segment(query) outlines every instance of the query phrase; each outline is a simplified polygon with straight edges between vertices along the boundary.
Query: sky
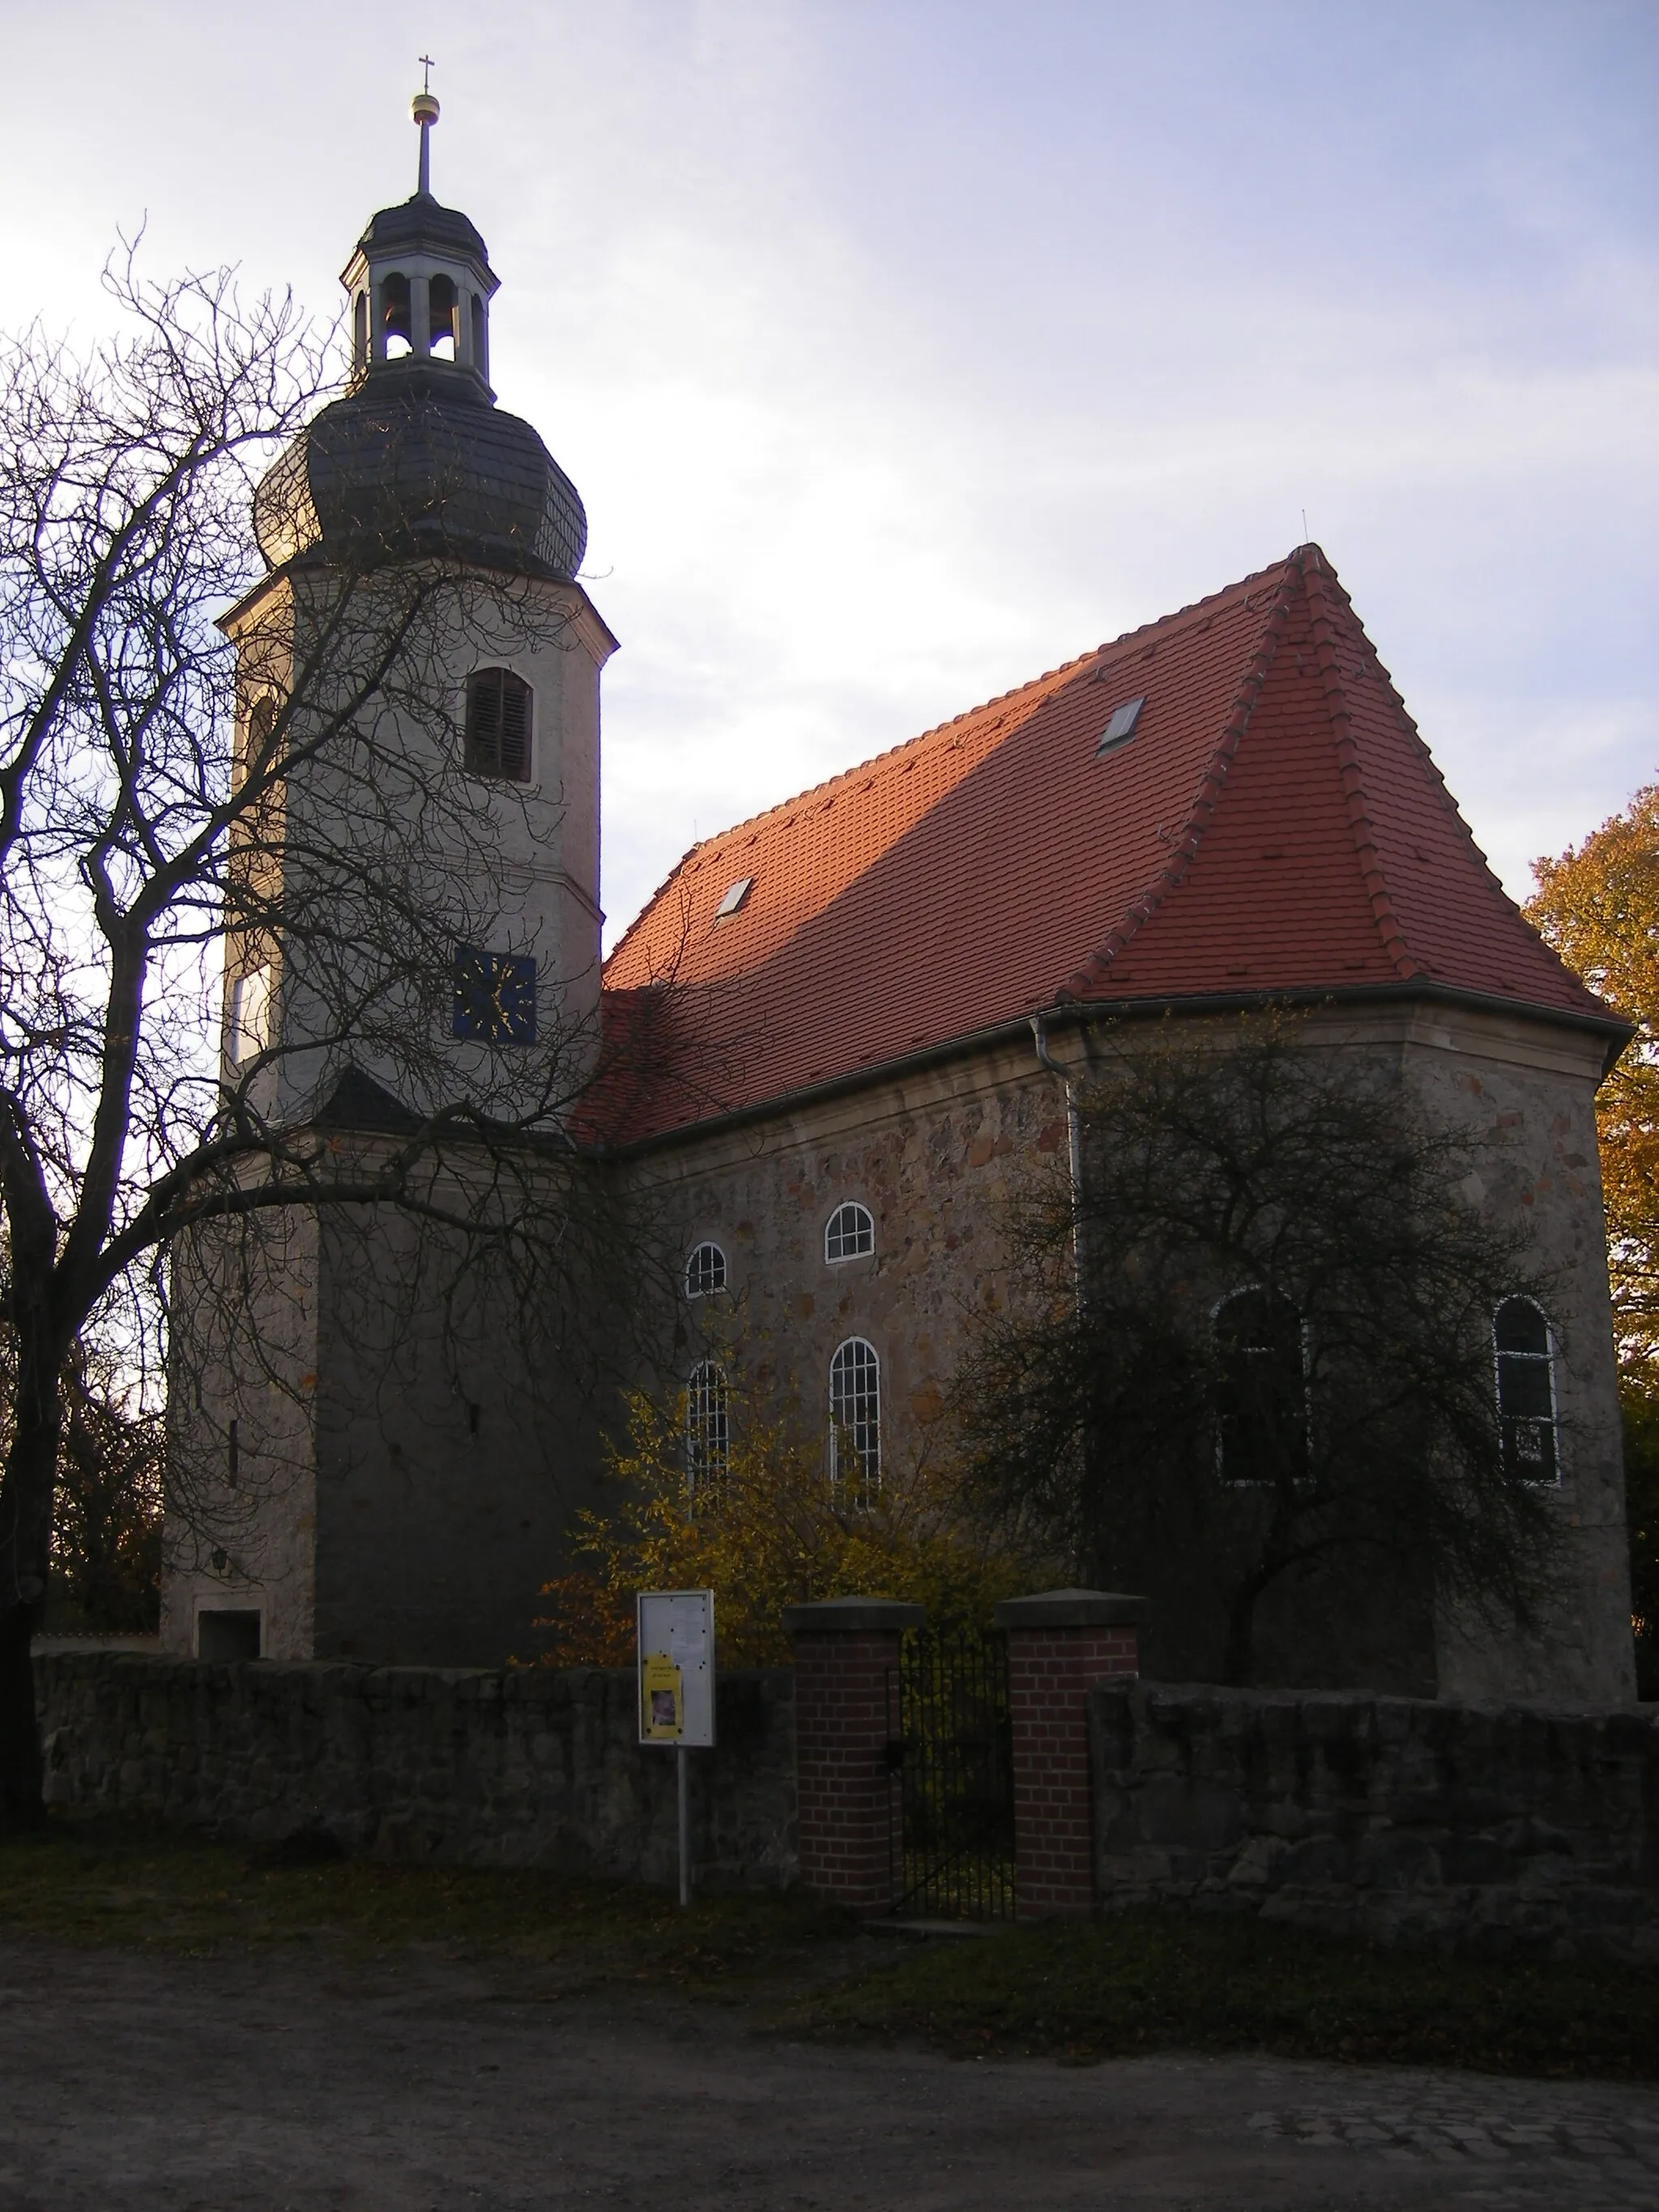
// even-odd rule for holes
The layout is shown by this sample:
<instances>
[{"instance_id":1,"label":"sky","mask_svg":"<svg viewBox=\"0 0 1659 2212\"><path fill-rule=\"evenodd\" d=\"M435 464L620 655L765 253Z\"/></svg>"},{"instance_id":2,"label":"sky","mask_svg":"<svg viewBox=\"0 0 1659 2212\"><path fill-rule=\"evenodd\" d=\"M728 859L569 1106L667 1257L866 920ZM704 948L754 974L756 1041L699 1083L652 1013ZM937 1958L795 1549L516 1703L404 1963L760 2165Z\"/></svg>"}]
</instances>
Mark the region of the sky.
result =
<instances>
[{"instance_id":1,"label":"sky","mask_svg":"<svg viewBox=\"0 0 1659 2212\"><path fill-rule=\"evenodd\" d=\"M434 190L479 225L500 278L490 344L500 404L532 419L584 496L592 529L584 580L623 647L605 673L604 897L613 939L691 842L1279 557L1308 536L1333 560L1485 851L1517 898L1534 857L1578 840L1659 772L1656 147L1659 3L1617 0L476 0L462 9L297 0L284 7L0 0L9 98L0 149L12 327L35 317L84 341L109 324L98 274L118 235L138 228L154 273L236 263L245 290L288 287L323 317L338 310L338 274L368 215L415 187L416 55L434 56Z\"/></svg>"}]
</instances>

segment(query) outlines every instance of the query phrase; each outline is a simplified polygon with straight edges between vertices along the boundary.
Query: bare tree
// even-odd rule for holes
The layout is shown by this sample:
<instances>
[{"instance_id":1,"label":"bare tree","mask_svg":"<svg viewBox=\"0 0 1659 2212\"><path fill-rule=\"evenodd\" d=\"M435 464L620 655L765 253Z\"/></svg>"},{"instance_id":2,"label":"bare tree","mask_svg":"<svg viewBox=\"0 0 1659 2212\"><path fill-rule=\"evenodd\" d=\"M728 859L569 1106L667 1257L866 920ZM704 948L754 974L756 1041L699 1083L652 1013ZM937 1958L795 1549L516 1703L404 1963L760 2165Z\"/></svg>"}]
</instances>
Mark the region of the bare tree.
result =
<instances>
[{"instance_id":1,"label":"bare tree","mask_svg":"<svg viewBox=\"0 0 1659 2212\"><path fill-rule=\"evenodd\" d=\"M568 650L568 611L531 552L480 563L442 525L466 505L463 467L428 449L400 457L390 418L375 468L390 483L406 459L422 470L435 526L412 542L397 514L360 514L348 558L307 545L305 470L270 465L330 388L331 346L282 299L242 307L226 272L157 286L140 279L128 258L107 278L126 333L78 358L35 330L0 354L0 614L6 645L0 760L0 1194L11 1262L3 1318L16 1378L13 1424L0 1488L0 1813L36 1817L41 1778L28 1652L46 1583L67 1371L89 1330L138 1343L142 1281L198 1309L298 1218L395 1216L410 1226L408 1285L457 1320L498 1294L529 1315L564 1313L619 1249L609 1194L577 1160L566 1125L594 1061L595 963L544 944L534 1005L497 1028L458 1022L460 997L501 995L514 975L464 949L498 943L505 915L532 945L537 921L501 857L528 798L510 782L468 773L453 671L471 657Z\"/></svg>"},{"instance_id":2,"label":"bare tree","mask_svg":"<svg viewBox=\"0 0 1659 2212\"><path fill-rule=\"evenodd\" d=\"M101 1341L95 1325L71 1350L62 1379L64 1407L58 1470L47 1627L80 1632L154 1632L158 1617L165 1444L162 1406L145 1368L143 1343ZM0 1334L0 1456L9 1443L16 1392L10 1340ZM0 1237L0 1311L5 1305L9 1270L3 1239Z\"/></svg>"},{"instance_id":3,"label":"bare tree","mask_svg":"<svg viewBox=\"0 0 1659 2212\"><path fill-rule=\"evenodd\" d=\"M83 1631L153 1633L156 1626L161 1566L165 1443L162 1410L145 1402L141 1382L109 1347L76 1346L65 1379L65 1401L54 1521L52 1571L56 1595L49 1600L49 1624Z\"/></svg>"},{"instance_id":4,"label":"bare tree","mask_svg":"<svg viewBox=\"0 0 1659 2212\"><path fill-rule=\"evenodd\" d=\"M1514 1404L1503 1419L1494 1394L1493 1314L1510 1298L1547 1311L1551 1285L1529 1262L1525 1238L1475 1204L1469 1175L1487 1141L1430 1119L1388 1054L1320 1048L1294 1020L1266 1018L1184 1036L1117 1035L1081 1104L1080 1188L1050 1182L1026 1194L1012 1222L1015 1292L1003 1310L983 1316L956 1396L975 1490L1006 1518L1067 1550L1085 1578L1155 1594L1152 1637L1170 1670L1243 1684L1257 1675L1260 1612L1270 1598L1302 1608L1338 1668L1361 1620L1400 1650L1447 1604L1524 1628L1553 1589L1562 1529L1546 1480L1557 1444L1553 1412Z\"/></svg>"}]
</instances>

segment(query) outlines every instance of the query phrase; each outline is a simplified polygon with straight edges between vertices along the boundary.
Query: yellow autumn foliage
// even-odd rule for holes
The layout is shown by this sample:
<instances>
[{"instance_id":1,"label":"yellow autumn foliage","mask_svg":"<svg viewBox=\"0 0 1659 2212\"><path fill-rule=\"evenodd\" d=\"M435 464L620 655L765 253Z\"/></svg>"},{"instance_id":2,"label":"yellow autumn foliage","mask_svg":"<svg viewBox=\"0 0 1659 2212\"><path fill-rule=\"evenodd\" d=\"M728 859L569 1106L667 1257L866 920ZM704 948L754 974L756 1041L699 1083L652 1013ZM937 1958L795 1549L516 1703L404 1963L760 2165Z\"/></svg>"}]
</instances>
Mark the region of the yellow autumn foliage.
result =
<instances>
[{"instance_id":1,"label":"yellow autumn foliage","mask_svg":"<svg viewBox=\"0 0 1659 2212\"><path fill-rule=\"evenodd\" d=\"M626 1439L611 1452L605 1504L579 1514L574 1532L579 1566L546 1585L544 1663L624 1666L635 1659L635 1594L641 1589L713 1588L719 1663L724 1666L787 1664L792 1656L781 1617L786 1605L844 1595L882 1595L921 1603L933 1627L988 1625L997 1601L1033 1588L1032 1568L962 1516L953 1480L926 1455L908 1468L886 1469L878 1486L830 1479L822 1438L812 1435L796 1405L766 1401L733 1378L730 1405L730 1443L725 1472L693 1487L687 1483L684 1399L632 1398Z\"/></svg>"},{"instance_id":2,"label":"yellow autumn foliage","mask_svg":"<svg viewBox=\"0 0 1659 2212\"><path fill-rule=\"evenodd\" d=\"M1590 988L1636 1025L1638 1032L1598 1094L1597 1112L1616 1326L1624 1364L1655 1388L1659 1367L1659 784L1638 791L1626 810L1559 857L1534 862L1537 892L1525 911L1547 940Z\"/></svg>"}]
</instances>

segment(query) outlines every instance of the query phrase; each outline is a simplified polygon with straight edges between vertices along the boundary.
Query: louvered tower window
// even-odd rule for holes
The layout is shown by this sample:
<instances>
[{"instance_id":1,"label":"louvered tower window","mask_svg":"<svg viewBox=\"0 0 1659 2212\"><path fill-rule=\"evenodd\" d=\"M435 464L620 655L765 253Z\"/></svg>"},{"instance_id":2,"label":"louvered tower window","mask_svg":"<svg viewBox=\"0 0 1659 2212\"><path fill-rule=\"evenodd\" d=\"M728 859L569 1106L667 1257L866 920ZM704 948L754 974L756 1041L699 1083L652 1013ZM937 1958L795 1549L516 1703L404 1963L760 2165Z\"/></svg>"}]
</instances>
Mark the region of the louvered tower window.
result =
<instances>
[{"instance_id":1,"label":"louvered tower window","mask_svg":"<svg viewBox=\"0 0 1659 2212\"><path fill-rule=\"evenodd\" d=\"M528 684L508 668L492 667L476 671L468 681L466 701L465 765L471 774L518 781L527 781L530 773L532 692Z\"/></svg>"}]
</instances>

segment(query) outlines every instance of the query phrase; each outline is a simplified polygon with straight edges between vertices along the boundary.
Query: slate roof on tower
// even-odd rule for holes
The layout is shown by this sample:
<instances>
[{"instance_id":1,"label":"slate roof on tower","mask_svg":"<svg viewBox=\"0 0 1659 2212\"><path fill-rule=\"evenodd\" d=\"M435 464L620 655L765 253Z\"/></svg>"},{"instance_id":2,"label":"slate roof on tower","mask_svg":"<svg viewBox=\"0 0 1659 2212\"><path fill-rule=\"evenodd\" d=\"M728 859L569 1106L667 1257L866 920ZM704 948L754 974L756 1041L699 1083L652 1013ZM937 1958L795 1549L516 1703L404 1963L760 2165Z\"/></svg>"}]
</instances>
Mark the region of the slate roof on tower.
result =
<instances>
[{"instance_id":1,"label":"slate roof on tower","mask_svg":"<svg viewBox=\"0 0 1659 2212\"><path fill-rule=\"evenodd\" d=\"M1445 993L1508 1004L1603 1032L1613 1051L1629 1032L1544 945L1492 876L1332 569L1311 544L1270 568L1113 642L692 848L618 944L605 972L609 1074L594 1104L607 1137L633 1141L860 1075L1072 1001L1139 1006L1278 995ZM1127 738L1099 750L1115 712L1144 700Z\"/></svg>"}]
</instances>

